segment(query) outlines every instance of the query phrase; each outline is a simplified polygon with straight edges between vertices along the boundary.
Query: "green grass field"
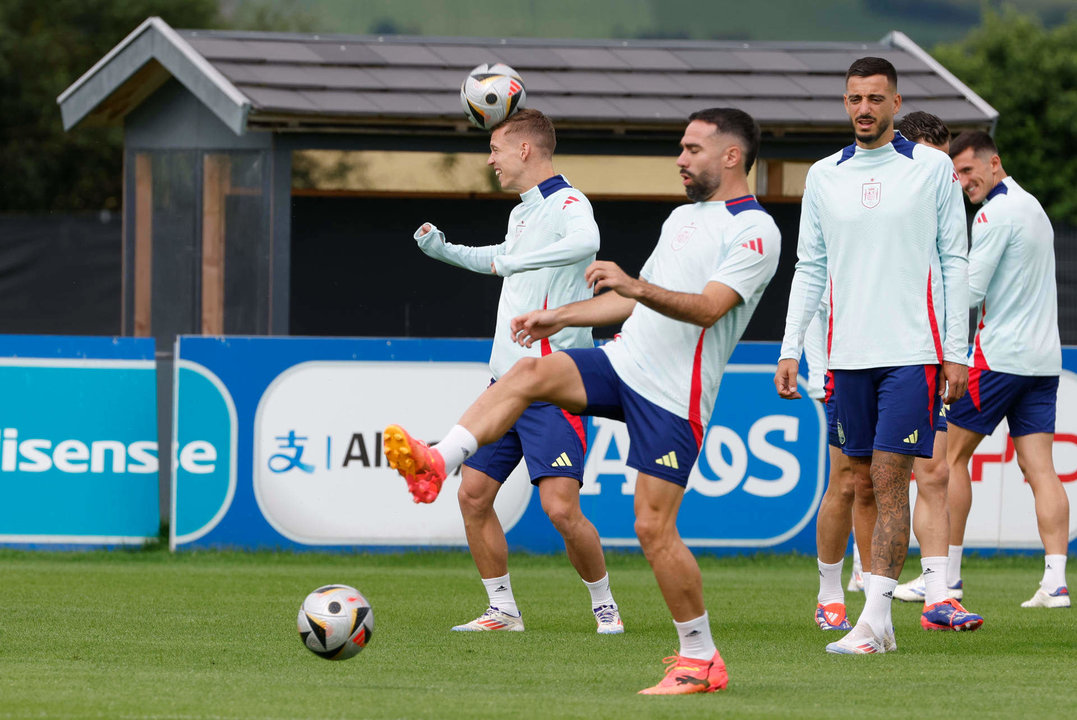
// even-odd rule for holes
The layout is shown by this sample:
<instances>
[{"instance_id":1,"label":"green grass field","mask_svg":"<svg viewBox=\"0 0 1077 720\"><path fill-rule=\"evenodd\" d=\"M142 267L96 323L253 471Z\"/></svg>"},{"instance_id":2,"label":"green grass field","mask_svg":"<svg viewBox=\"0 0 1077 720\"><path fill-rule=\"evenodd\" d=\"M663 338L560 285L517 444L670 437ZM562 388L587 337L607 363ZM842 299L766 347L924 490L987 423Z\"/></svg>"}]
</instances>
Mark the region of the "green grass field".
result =
<instances>
[{"instance_id":1,"label":"green grass field","mask_svg":"<svg viewBox=\"0 0 1077 720\"><path fill-rule=\"evenodd\" d=\"M969 608L986 616L985 628L975 633L928 633L919 628L917 606L895 603L898 653L854 658L827 655L822 648L835 636L818 631L812 623L816 586L814 559L801 557L701 558L705 589L715 637L730 669L730 689L710 696L640 697L635 692L661 678L662 657L676 651L676 637L648 566L638 554L610 554L608 567L628 632L622 636L596 636L586 591L563 556L513 556L509 567L528 630L523 633L450 633L448 628L481 612L487 599L468 555L459 552L374 555L183 553L147 550L71 554L0 551L0 718L529 718L856 718L882 715L886 707L915 718L1064 716L1076 707L1077 614L1070 610L1025 610L1018 603L1032 594L1042 570L1042 558L967 559L963 568ZM340 582L360 587L374 606L376 625L371 645L356 658L343 662L323 661L300 646L294 619L304 595L319 585ZM862 595L847 598L854 619L862 605ZM919 569L918 558L910 559L905 580Z\"/></svg>"}]
</instances>

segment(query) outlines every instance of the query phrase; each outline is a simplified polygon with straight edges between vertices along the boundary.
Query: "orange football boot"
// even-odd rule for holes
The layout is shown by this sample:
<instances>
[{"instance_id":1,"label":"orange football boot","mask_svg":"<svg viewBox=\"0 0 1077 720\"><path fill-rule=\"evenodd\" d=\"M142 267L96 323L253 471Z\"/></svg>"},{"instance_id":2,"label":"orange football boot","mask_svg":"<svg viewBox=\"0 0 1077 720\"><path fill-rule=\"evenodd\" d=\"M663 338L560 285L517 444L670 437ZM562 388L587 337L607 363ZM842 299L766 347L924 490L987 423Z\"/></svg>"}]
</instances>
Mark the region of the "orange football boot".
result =
<instances>
[{"instance_id":1,"label":"orange football boot","mask_svg":"<svg viewBox=\"0 0 1077 720\"><path fill-rule=\"evenodd\" d=\"M383 432L383 446L384 454L391 467L404 477L415 503L431 503L437 498L446 476L443 457L437 451L430 448L425 442L412 438L404 429L397 425L388 425Z\"/></svg>"},{"instance_id":2,"label":"orange football boot","mask_svg":"<svg viewBox=\"0 0 1077 720\"><path fill-rule=\"evenodd\" d=\"M693 659L680 656L667 657L663 660L668 664L665 677L660 683L652 687L639 691L639 694L656 695L683 694L718 691L726 688L728 684L728 676L725 665L717 649L709 661Z\"/></svg>"}]
</instances>

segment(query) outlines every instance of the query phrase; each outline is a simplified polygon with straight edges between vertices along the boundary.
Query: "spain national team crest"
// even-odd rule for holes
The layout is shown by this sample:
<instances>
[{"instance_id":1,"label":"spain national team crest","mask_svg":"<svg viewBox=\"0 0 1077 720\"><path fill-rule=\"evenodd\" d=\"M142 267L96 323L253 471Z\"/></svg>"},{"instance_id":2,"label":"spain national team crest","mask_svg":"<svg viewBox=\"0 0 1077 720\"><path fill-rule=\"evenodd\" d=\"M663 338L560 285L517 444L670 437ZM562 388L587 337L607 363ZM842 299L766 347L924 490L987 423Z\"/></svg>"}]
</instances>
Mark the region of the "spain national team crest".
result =
<instances>
[{"instance_id":1,"label":"spain national team crest","mask_svg":"<svg viewBox=\"0 0 1077 720\"><path fill-rule=\"evenodd\" d=\"M698 228L693 224L689 224L681 228L672 240L671 245L672 249L676 251L685 247Z\"/></svg>"},{"instance_id":2,"label":"spain national team crest","mask_svg":"<svg viewBox=\"0 0 1077 720\"><path fill-rule=\"evenodd\" d=\"M515 226L514 230L515 232L513 237L518 240L523 233L525 229L525 223L521 221Z\"/></svg>"},{"instance_id":3,"label":"spain national team crest","mask_svg":"<svg viewBox=\"0 0 1077 720\"><path fill-rule=\"evenodd\" d=\"M863 184L862 189L862 204L867 208L872 209L879 205L881 198L881 182L868 182Z\"/></svg>"}]
</instances>

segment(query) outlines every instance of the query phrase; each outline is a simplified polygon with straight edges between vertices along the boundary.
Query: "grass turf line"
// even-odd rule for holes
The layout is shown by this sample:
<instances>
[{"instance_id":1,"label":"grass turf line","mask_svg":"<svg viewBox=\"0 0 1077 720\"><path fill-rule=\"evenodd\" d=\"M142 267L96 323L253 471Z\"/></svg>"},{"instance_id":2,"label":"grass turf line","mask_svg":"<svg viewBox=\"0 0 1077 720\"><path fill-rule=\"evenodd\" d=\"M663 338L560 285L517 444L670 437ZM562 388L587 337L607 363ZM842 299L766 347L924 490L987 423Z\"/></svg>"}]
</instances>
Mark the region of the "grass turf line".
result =
<instances>
[{"instance_id":1,"label":"grass turf line","mask_svg":"<svg viewBox=\"0 0 1077 720\"><path fill-rule=\"evenodd\" d=\"M460 552L362 555L132 552L38 553L0 551L0 718L476 718L675 718L719 714L724 718L861 718L873 708L907 712L919 718L1059 716L1077 706L1077 687L1066 678L1077 651L1077 617L1072 610L1021 609L1018 604L1033 593L1042 570L1042 558L967 558L963 567L969 609L985 616L986 625L974 634L921 631L918 605L895 602L894 615L899 652L878 657L836 657L822 649L840 634L819 632L812 621L817 578L814 559L802 557L700 558L714 635L730 669L731 689L714 695L673 698L639 697L636 691L661 679L662 657L676 651L676 637L648 565L638 553L608 553L611 583L627 627L624 636L597 636L586 590L563 556L514 555L510 560L514 589L528 629L523 633L450 633L447 628L477 616L487 601L468 554ZM294 624L298 606L307 592L329 582L358 586L373 604L376 624L372 644L355 659L333 663L318 658L301 647ZM849 611L854 620L862 606L862 595L848 594ZM911 557L902 579L914 576L920 563Z\"/></svg>"}]
</instances>

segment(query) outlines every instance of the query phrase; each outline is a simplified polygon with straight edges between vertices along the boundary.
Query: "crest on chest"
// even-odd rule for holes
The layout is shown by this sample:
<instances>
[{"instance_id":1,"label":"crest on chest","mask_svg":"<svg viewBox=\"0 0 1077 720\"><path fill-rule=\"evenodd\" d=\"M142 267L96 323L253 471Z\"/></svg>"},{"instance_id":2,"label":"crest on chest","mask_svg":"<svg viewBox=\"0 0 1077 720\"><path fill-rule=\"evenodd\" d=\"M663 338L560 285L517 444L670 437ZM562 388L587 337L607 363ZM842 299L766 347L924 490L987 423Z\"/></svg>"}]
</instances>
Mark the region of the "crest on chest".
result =
<instances>
[{"instance_id":1,"label":"crest on chest","mask_svg":"<svg viewBox=\"0 0 1077 720\"><path fill-rule=\"evenodd\" d=\"M524 221L520 221L515 225L514 230L514 240L519 240L521 236L522 236L526 229L526 224Z\"/></svg>"},{"instance_id":2,"label":"crest on chest","mask_svg":"<svg viewBox=\"0 0 1077 720\"><path fill-rule=\"evenodd\" d=\"M881 200L881 182L873 180L863 183L862 188L862 195L861 202L863 206L869 209L873 209L879 205Z\"/></svg>"},{"instance_id":3,"label":"crest on chest","mask_svg":"<svg viewBox=\"0 0 1077 720\"><path fill-rule=\"evenodd\" d=\"M684 226L676 233L671 242L671 248L675 251L680 250L686 246L698 228L693 223Z\"/></svg>"}]
</instances>

